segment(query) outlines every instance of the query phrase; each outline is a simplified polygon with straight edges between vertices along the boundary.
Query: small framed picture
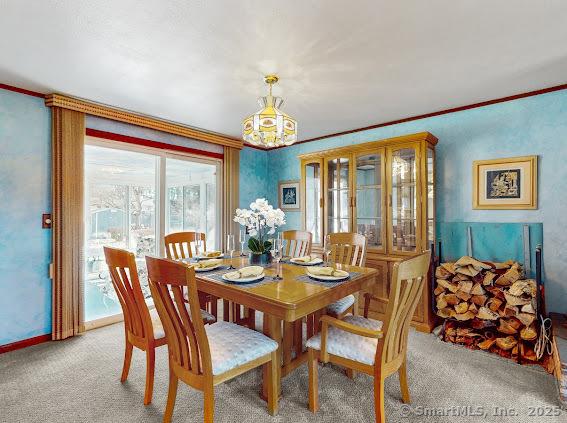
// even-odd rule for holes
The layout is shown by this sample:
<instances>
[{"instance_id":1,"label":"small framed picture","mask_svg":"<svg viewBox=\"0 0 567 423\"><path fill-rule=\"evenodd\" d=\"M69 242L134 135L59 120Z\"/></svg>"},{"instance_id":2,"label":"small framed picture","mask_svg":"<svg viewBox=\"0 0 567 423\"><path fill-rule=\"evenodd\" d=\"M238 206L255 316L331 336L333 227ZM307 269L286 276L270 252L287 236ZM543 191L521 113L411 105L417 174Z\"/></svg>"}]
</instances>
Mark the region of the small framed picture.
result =
<instances>
[{"instance_id":1,"label":"small framed picture","mask_svg":"<svg viewBox=\"0 0 567 423\"><path fill-rule=\"evenodd\" d=\"M279 182L279 208L285 211L300 211L300 197L299 188L300 184L298 180L292 181L283 181Z\"/></svg>"},{"instance_id":2,"label":"small framed picture","mask_svg":"<svg viewBox=\"0 0 567 423\"><path fill-rule=\"evenodd\" d=\"M537 209L537 156L518 157L478 161L473 161L473 209Z\"/></svg>"}]
</instances>

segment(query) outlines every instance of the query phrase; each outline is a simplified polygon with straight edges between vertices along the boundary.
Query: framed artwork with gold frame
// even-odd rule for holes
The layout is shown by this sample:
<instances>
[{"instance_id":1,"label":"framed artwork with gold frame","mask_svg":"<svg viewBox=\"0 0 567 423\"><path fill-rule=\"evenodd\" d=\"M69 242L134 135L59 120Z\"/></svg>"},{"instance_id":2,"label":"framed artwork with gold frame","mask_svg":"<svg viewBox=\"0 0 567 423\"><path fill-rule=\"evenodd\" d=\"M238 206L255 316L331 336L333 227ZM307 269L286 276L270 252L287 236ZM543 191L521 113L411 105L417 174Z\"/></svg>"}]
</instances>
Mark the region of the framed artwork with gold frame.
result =
<instances>
[{"instance_id":1,"label":"framed artwork with gold frame","mask_svg":"<svg viewBox=\"0 0 567 423\"><path fill-rule=\"evenodd\" d=\"M473 162L473 209L537 209L537 168L538 156L524 156L518 157L476 161Z\"/></svg>"},{"instance_id":2,"label":"framed artwork with gold frame","mask_svg":"<svg viewBox=\"0 0 567 423\"><path fill-rule=\"evenodd\" d=\"M299 180L291 180L289 181L280 181L278 186L279 208L285 211L301 211L300 196L300 184Z\"/></svg>"}]
</instances>

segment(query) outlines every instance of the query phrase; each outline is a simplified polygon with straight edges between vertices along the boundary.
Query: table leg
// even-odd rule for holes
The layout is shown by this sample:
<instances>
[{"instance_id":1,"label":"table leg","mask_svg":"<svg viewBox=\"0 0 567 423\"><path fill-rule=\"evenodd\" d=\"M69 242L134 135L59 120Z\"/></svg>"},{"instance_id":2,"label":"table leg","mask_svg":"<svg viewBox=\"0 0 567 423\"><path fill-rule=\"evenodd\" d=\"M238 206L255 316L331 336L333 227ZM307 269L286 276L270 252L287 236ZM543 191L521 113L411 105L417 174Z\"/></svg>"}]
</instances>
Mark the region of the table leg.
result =
<instances>
[{"instance_id":1,"label":"table leg","mask_svg":"<svg viewBox=\"0 0 567 423\"><path fill-rule=\"evenodd\" d=\"M284 366L289 365L292 359L292 354L294 334L294 324L290 322L284 321L283 325L283 341L282 348L283 364Z\"/></svg>"},{"instance_id":2,"label":"table leg","mask_svg":"<svg viewBox=\"0 0 567 423\"><path fill-rule=\"evenodd\" d=\"M276 383L278 387L278 396L281 396L281 368L282 346L283 342L282 335L282 320L273 316L268 316L264 320L265 323L264 328L264 334L268 336L278 343L278 349L276 353L276 359L279 363L277 375L274 375L277 379ZM268 376L268 365L263 365L263 371L262 398L267 399L267 389L271 382Z\"/></svg>"}]
</instances>

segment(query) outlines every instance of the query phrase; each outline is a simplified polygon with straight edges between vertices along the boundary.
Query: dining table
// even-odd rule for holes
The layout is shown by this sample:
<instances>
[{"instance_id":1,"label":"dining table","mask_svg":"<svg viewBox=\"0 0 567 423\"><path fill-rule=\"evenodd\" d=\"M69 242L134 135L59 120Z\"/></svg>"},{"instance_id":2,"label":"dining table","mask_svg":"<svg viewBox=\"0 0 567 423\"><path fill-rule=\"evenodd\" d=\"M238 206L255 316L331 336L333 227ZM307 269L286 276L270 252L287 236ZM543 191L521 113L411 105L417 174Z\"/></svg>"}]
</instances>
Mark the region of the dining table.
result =
<instances>
[{"instance_id":1,"label":"dining table","mask_svg":"<svg viewBox=\"0 0 567 423\"><path fill-rule=\"evenodd\" d=\"M324 313L325 307L347 296L369 288L374 284L378 271L372 268L335 264L334 267L349 272L349 278L340 282L326 282L310 278L306 273L306 267L285 260L278 264L274 263L265 267L263 279L259 282L244 284L226 282L222 278L222 274L230 271L229 266L239 269L249 265L247 257L240 256L232 259L223 259L220 271L200 272L196 273L197 287L199 291L243 306L263 313L263 332L278 343L279 347L277 353L281 366L275 384L279 387L281 396L281 378L286 376L307 360L307 352L301 348L296 354L292 354L291 333L294 322L301 321L304 317L315 315L315 321L318 326L318 318ZM264 370L262 396L266 398L267 387L272 382L268 380L267 368ZM282 279L275 280L277 273Z\"/></svg>"}]
</instances>

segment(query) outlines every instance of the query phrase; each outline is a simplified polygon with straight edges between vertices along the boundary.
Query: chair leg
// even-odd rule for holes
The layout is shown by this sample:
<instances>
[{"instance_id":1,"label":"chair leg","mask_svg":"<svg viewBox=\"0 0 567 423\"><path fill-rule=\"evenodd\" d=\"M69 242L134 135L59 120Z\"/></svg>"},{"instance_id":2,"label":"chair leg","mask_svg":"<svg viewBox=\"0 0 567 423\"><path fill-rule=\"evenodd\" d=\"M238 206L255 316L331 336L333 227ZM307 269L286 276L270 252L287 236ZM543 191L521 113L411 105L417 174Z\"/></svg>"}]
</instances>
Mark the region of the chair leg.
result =
<instances>
[{"instance_id":1,"label":"chair leg","mask_svg":"<svg viewBox=\"0 0 567 423\"><path fill-rule=\"evenodd\" d=\"M398 371L399 373L399 377L402 400L404 403L409 404L410 402L410 395L407 377L407 362L405 358Z\"/></svg>"},{"instance_id":2,"label":"chair leg","mask_svg":"<svg viewBox=\"0 0 567 423\"><path fill-rule=\"evenodd\" d=\"M356 377L357 372L355 370L348 368L346 370L346 374L348 378L353 379Z\"/></svg>"},{"instance_id":3,"label":"chair leg","mask_svg":"<svg viewBox=\"0 0 567 423\"><path fill-rule=\"evenodd\" d=\"M126 338L125 351L125 353L123 367L121 378L121 382L124 383L126 380L128 376L131 362L132 358L133 346ZM126 337L127 339L127 334Z\"/></svg>"},{"instance_id":4,"label":"chair leg","mask_svg":"<svg viewBox=\"0 0 567 423\"><path fill-rule=\"evenodd\" d=\"M279 398L277 382L278 362L278 354L274 351L271 355L271 360L269 364L268 376L269 380L268 394L268 411L270 415L275 416L278 412L278 402Z\"/></svg>"},{"instance_id":5,"label":"chair leg","mask_svg":"<svg viewBox=\"0 0 567 423\"><path fill-rule=\"evenodd\" d=\"M315 354L315 350L308 348L308 359L309 381L309 410L315 414L319 409L318 377L318 359Z\"/></svg>"},{"instance_id":6,"label":"chair leg","mask_svg":"<svg viewBox=\"0 0 567 423\"><path fill-rule=\"evenodd\" d=\"M204 423L214 423L214 388L212 383L206 385L203 392L204 396Z\"/></svg>"},{"instance_id":7,"label":"chair leg","mask_svg":"<svg viewBox=\"0 0 567 423\"><path fill-rule=\"evenodd\" d=\"M170 373L168 394L167 401L163 422L167 423L171 422L174 408L175 404L178 386L178 378L170 368Z\"/></svg>"},{"instance_id":8,"label":"chair leg","mask_svg":"<svg viewBox=\"0 0 567 423\"><path fill-rule=\"evenodd\" d=\"M154 379L155 359L155 346L151 345L147 347L146 355L147 359L146 368L146 383L144 399L144 405L149 405L152 400Z\"/></svg>"},{"instance_id":9,"label":"chair leg","mask_svg":"<svg viewBox=\"0 0 567 423\"><path fill-rule=\"evenodd\" d=\"M376 423L385 423L386 419L385 417L384 400L384 381L380 374L374 376L374 393L375 407Z\"/></svg>"}]
</instances>

